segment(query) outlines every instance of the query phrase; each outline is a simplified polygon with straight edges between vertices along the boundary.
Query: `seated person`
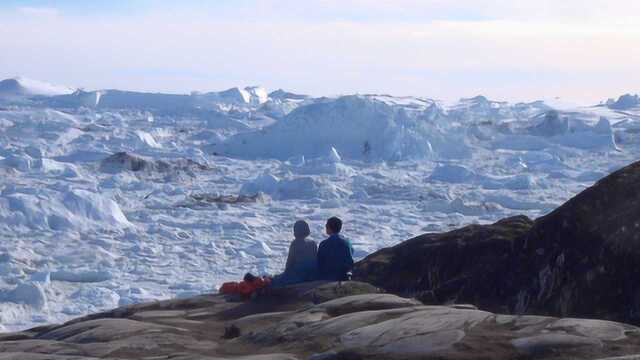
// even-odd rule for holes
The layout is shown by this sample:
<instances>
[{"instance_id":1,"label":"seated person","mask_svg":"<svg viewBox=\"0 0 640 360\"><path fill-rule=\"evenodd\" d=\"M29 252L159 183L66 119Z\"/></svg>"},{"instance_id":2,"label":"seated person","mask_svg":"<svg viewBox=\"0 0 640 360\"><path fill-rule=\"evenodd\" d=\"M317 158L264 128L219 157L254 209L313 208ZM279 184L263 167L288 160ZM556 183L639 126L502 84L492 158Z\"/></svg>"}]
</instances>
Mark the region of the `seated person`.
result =
<instances>
[{"instance_id":1,"label":"seated person","mask_svg":"<svg viewBox=\"0 0 640 360\"><path fill-rule=\"evenodd\" d=\"M350 272L354 264L353 255L353 249L351 243L340 235L342 227L342 222L338 217L333 217L327 220L325 229L329 237L320 244L317 255L318 269L318 277L320 280L337 281L345 281L350 279Z\"/></svg>"},{"instance_id":2,"label":"seated person","mask_svg":"<svg viewBox=\"0 0 640 360\"><path fill-rule=\"evenodd\" d=\"M272 283L274 287L279 287L308 281L312 281L316 279L317 267L317 244L312 240L306 239L310 234L310 229L307 222L300 220L295 223L293 228L294 238L290 245L285 269L283 273L274 277Z\"/></svg>"}]
</instances>

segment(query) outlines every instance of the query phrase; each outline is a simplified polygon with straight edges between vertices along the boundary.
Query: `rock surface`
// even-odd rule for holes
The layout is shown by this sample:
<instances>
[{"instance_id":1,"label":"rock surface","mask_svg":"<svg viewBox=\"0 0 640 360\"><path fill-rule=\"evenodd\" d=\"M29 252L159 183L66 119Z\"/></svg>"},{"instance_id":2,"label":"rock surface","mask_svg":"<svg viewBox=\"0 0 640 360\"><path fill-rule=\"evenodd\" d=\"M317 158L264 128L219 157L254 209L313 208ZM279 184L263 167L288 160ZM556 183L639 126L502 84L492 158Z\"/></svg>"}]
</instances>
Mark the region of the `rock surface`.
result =
<instances>
[{"instance_id":1,"label":"rock surface","mask_svg":"<svg viewBox=\"0 0 640 360\"><path fill-rule=\"evenodd\" d=\"M426 234L407 241L396 246L378 251L355 265L354 278L366 280L391 292L407 295L416 295L427 304L442 304L451 302L470 303L488 311L507 312L508 308L503 303L505 296L512 295L512 288L508 286L505 278L514 264L514 252L522 238L532 227L533 221L523 216L504 219L489 226L473 225L442 234Z\"/></svg>"},{"instance_id":2,"label":"rock surface","mask_svg":"<svg viewBox=\"0 0 640 360\"><path fill-rule=\"evenodd\" d=\"M267 292L248 302L239 302L221 295L206 295L188 299L164 301L125 307L79 319L60 326L48 326L17 333L0 335L0 359L181 359L232 359L255 360L300 359L506 359L520 358L553 359L578 358L593 359L640 354L640 328L610 321L576 319L563 319L541 316L497 315L468 305L426 306L417 301L381 293L370 285L356 282L334 283L315 282Z\"/></svg>"},{"instance_id":3,"label":"rock surface","mask_svg":"<svg viewBox=\"0 0 640 360\"><path fill-rule=\"evenodd\" d=\"M425 234L393 247L380 250L356 264L353 277L357 280L366 281L395 293L418 295L423 301L433 304L456 302L472 303L485 310L510 313L600 318L636 324L640 324L640 287L636 280L640 275L640 161L613 173L601 180L549 214L533 222L525 217L513 217L491 225L474 225L442 234Z\"/></svg>"}]
</instances>

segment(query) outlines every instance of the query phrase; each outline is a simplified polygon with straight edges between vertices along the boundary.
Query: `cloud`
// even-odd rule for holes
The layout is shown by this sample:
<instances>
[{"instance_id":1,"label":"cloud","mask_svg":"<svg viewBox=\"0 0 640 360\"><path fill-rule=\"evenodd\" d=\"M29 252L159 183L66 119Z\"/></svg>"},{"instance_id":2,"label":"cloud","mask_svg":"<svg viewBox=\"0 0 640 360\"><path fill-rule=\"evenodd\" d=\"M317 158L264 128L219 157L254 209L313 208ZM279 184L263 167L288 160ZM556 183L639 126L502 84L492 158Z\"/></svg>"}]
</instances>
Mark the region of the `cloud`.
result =
<instances>
[{"instance_id":1,"label":"cloud","mask_svg":"<svg viewBox=\"0 0 640 360\"><path fill-rule=\"evenodd\" d=\"M277 8L255 17L247 16L257 10L247 6L217 13L169 10L123 16L95 17L57 16L34 20L10 17L0 18L0 70L4 76L18 74L89 88L115 87L140 90L188 92L192 90L211 90L240 85L261 84L271 88L282 87L318 95L360 92L379 92L447 98L484 94L500 98L527 100L541 97L562 96L599 100L637 89L640 77L636 69L640 59L640 28L617 21L563 21L537 13L535 19L521 19L507 14L523 11L504 8L496 19L433 20L422 22L331 19L328 15L309 21L307 16L290 16L301 8L282 11ZM309 0L329 15L339 3L331 0ZM427 1L419 10L447 9L443 1ZM369 12L382 12L393 4L381 0ZM363 3L358 0L345 0L347 8L353 10ZM398 0L397 6L409 8L416 1ZM498 1L483 1L490 9L497 6Z\"/></svg>"},{"instance_id":2,"label":"cloud","mask_svg":"<svg viewBox=\"0 0 640 360\"><path fill-rule=\"evenodd\" d=\"M18 13L24 16L31 17L56 17L60 15L60 11L56 8L48 7L18 7L17 10Z\"/></svg>"}]
</instances>

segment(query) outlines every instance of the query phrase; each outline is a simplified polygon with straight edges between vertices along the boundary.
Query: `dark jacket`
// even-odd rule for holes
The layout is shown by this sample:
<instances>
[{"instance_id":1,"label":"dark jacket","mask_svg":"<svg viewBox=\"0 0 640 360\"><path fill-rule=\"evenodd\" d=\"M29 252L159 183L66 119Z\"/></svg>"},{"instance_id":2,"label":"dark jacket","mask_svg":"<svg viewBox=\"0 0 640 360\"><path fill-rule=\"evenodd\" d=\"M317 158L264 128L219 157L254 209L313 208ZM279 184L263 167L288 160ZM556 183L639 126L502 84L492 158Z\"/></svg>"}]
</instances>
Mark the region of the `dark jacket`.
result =
<instances>
[{"instance_id":1,"label":"dark jacket","mask_svg":"<svg viewBox=\"0 0 640 360\"><path fill-rule=\"evenodd\" d=\"M353 258L353 249L351 243L347 240L343 238L338 234L333 234L319 245L317 258L318 268L318 276L320 280L339 281L344 281L349 279L347 273L352 269L354 263Z\"/></svg>"},{"instance_id":2,"label":"dark jacket","mask_svg":"<svg viewBox=\"0 0 640 360\"><path fill-rule=\"evenodd\" d=\"M305 239L295 239L290 246L288 256L284 273L279 278L277 283L282 286L292 284L308 281L313 281L317 276L317 245L314 241Z\"/></svg>"}]
</instances>

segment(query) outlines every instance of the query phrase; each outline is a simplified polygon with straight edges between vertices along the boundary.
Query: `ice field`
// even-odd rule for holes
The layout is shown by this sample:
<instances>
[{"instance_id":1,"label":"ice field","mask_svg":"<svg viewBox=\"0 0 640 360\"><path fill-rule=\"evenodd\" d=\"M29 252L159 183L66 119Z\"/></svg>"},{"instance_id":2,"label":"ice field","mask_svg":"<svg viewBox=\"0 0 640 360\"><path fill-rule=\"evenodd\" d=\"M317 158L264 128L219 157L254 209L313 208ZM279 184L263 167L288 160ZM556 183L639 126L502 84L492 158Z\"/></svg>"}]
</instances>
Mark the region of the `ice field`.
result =
<instances>
[{"instance_id":1,"label":"ice field","mask_svg":"<svg viewBox=\"0 0 640 360\"><path fill-rule=\"evenodd\" d=\"M354 95L317 98L254 87L184 95L138 93L114 90L85 91L19 78L0 81L0 331L23 329L136 302L187 296L214 291L222 282L240 278L246 271L271 275L283 270L294 221L305 218L312 226L312 239L322 241L324 220L334 215L344 218L344 233L353 243L358 257L423 233L443 231L472 223L488 223L510 215L542 216L610 172L638 159L640 152L640 98L629 95L595 105L567 105L554 100L515 104L492 101L480 96L450 104L431 99L382 95Z\"/></svg>"}]
</instances>

